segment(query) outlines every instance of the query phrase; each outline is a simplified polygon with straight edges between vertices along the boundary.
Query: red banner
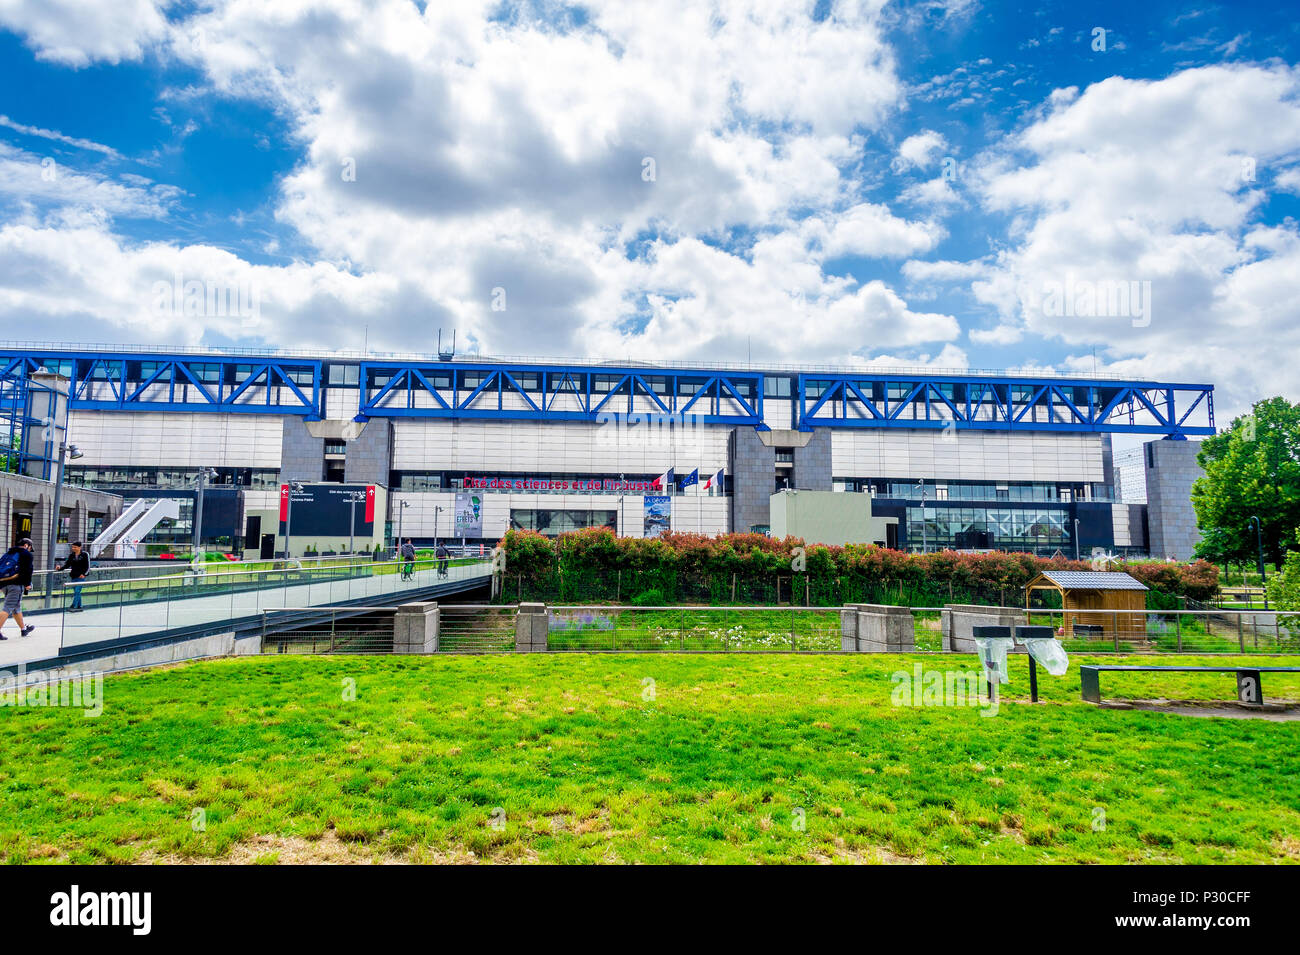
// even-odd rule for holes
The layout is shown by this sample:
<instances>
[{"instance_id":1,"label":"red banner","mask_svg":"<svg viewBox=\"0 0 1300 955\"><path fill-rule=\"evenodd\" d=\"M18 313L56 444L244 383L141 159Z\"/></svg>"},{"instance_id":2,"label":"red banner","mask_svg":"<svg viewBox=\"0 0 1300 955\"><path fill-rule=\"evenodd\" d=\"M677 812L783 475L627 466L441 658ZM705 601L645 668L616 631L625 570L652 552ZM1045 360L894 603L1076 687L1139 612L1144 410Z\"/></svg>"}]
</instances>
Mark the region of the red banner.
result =
<instances>
[{"instance_id":1,"label":"red banner","mask_svg":"<svg viewBox=\"0 0 1300 955\"><path fill-rule=\"evenodd\" d=\"M366 490L365 522L369 523L373 523L375 516L375 486L369 485Z\"/></svg>"},{"instance_id":2,"label":"red banner","mask_svg":"<svg viewBox=\"0 0 1300 955\"><path fill-rule=\"evenodd\" d=\"M289 496L289 486L283 483L280 487L280 503L279 520L283 522L288 520Z\"/></svg>"}]
</instances>

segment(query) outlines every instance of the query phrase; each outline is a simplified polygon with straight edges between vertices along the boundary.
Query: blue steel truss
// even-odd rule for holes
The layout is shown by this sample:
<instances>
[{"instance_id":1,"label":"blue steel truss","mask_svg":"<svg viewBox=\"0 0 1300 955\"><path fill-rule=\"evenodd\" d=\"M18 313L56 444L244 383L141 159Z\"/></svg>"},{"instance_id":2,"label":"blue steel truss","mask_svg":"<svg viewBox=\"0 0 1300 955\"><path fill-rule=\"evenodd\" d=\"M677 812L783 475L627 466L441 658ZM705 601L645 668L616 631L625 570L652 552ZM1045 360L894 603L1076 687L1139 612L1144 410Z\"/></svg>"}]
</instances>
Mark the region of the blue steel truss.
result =
<instances>
[{"instance_id":1,"label":"blue steel truss","mask_svg":"<svg viewBox=\"0 0 1300 955\"><path fill-rule=\"evenodd\" d=\"M299 415L317 421L323 413L322 361L306 359L256 358L223 355L183 356L141 353L40 352L0 353L0 378L23 378L41 366L70 378L70 406L74 409L177 412L226 412Z\"/></svg>"},{"instance_id":2,"label":"blue steel truss","mask_svg":"<svg viewBox=\"0 0 1300 955\"><path fill-rule=\"evenodd\" d=\"M1101 432L1163 435L1174 440L1214 434L1213 385L1199 384L962 376L843 375L799 374L794 425L800 430L825 427L1018 431Z\"/></svg>"},{"instance_id":3,"label":"blue steel truss","mask_svg":"<svg viewBox=\"0 0 1300 955\"><path fill-rule=\"evenodd\" d=\"M564 366L446 363L362 362L360 372L362 392L358 421L374 417L416 417L599 422L623 415L647 415L659 420L682 420L763 428L763 374L750 372L689 371L608 366Z\"/></svg>"},{"instance_id":4,"label":"blue steel truss","mask_svg":"<svg viewBox=\"0 0 1300 955\"><path fill-rule=\"evenodd\" d=\"M1174 439L1214 434L1213 386L1204 384L939 374L798 373L672 369L647 366L522 364L387 360L359 362L358 417L482 419L598 422L626 415L647 416L645 420L691 419L698 422L765 429L764 385L767 374L794 379L792 399L774 399L781 418L790 407L790 426L806 431L817 427L1133 433L1160 435ZM72 409L147 411L263 413L321 419L324 409L326 360L220 354L186 355L76 351L25 350L0 353L0 379L20 393L28 374L41 366L69 377Z\"/></svg>"}]
</instances>

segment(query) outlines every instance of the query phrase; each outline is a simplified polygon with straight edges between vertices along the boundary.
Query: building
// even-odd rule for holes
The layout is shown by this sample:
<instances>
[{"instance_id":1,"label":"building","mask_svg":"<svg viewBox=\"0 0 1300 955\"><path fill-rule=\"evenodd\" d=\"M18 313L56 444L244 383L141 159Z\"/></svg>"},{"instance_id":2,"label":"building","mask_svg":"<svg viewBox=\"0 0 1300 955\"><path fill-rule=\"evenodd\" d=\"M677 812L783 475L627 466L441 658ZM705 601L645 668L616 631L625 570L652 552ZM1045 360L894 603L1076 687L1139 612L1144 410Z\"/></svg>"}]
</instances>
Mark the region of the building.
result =
<instances>
[{"instance_id":1,"label":"building","mask_svg":"<svg viewBox=\"0 0 1300 955\"><path fill-rule=\"evenodd\" d=\"M898 519L897 546L1013 550L1086 556L1095 548L1145 551L1136 512L1115 502L1111 434L1159 436L1158 446L1189 446L1186 438L1213 433L1213 386L1118 379L928 370L488 359L395 355L342 355L177 349L100 351L51 345L4 351L0 364L10 380L46 369L72 380L69 433L85 456L67 468L70 482L132 496L163 491L192 499L199 471L213 469L206 493L232 494L238 505L203 521L204 538L249 554L265 552L265 540L284 531L279 488L290 481L388 489L376 536L389 541L398 531L424 545L441 538L491 546L512 526L549 533L606 525L625 535L654 535L665 527L690 532L766 531L772 526L770 497L783 488L871 495L874 516ZM184 510L168 532L184 541L191 519ZM311 543L295 531L295 554Z\"/></svg>"},{"instance_id":2,"label":"building","mask_svg":"<svg viewBox=\"0 0 1300 955\"><path fill-rule=\"evenodd\" d=\"M897 542L898 518L877 518L872 515L872 496L864 494L850 494L827 491L803 491L787 488L773 494L770 501L771 533L776 539L791 536L828 545L867 544L895 547Z\"/></svg>"}]
</instances>

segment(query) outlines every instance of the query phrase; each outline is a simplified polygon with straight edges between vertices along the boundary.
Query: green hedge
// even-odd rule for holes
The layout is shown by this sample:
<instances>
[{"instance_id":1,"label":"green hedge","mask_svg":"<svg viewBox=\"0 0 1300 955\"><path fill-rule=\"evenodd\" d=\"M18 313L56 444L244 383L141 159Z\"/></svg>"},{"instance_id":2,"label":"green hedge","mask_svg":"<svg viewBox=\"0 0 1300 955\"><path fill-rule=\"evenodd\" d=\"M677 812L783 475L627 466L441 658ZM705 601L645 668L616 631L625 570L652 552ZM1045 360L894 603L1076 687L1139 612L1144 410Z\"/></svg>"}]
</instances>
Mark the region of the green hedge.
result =
<instances>
[{"instance_id":1,"label":"green hedge","mask_svg":"<svg viewBox=\"0 0 1300 955\"><path fill-rule=\"evenodd\" d=\"M933 607L948 603L1023 604L1023 587L1042 570L1090 570L1088 563L1014 553L967 554L947 551L925 554L910 554L873 545L811 546L796 538L778 540L759 534L732 534L709 537L697 534L667 533L656 539L620 538L607 528L593 528L549 538L532 531L508 531L502 543L507 557L503 600L543 600L553 602L634 602L646 606L681 603L736 604L804 603L818 607L860 602ZM1184 565L1155 561L1136 561L1113 566L1139 579L1164 599L1184 596L1207 601L1218 592L1218 568L1205 561Z\"/></svg>"}]
</instances>

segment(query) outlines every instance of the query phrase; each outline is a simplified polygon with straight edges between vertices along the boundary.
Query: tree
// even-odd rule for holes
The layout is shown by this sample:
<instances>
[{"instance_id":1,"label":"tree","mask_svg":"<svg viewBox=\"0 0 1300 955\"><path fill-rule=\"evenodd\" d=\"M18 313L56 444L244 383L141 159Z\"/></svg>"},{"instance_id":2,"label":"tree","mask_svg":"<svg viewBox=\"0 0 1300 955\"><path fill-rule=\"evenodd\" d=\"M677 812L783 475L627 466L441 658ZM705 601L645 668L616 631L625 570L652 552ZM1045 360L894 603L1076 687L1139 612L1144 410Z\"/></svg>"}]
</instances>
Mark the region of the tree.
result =
<instances>
[{"instance_id":1,"label":"tree","mask_svg":"<svg viewBox=\"0 0 1300 955\"><path fill-rule=\"evenodd\" d=\"M1281 573L1269 579L1267 589L1268 596L1278 610L1300 610L1300 550L1292 550L1288 555Z\"/></svg>"},{"instance_id":2,"label":"tree","mask_svg":"<svg viewBox=\"0 0 1300 955\"><path fill-rule=\"evenodd\" d=\"M1265 561L1281 564L1285 552L1298 548L1297 529L1300 524L1300 404L1292 404L1284 398L1278 397L1257 401L1251 415L1236 418L1229 429L1202 442L1197 461L1206 473L1193 484L1191 499L1203 537L1197 549L1199 555L1217 561L1254 561L1257 553L1256 535L1249 519L1257 516L1261 522Z\"/></svg>"}]
</instances>

